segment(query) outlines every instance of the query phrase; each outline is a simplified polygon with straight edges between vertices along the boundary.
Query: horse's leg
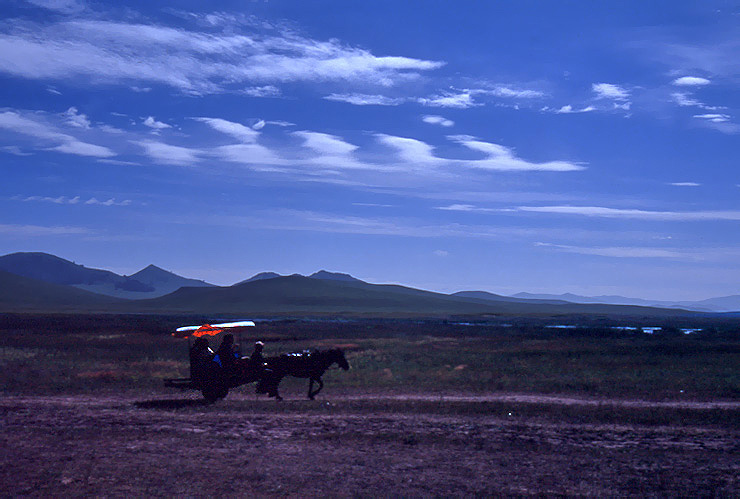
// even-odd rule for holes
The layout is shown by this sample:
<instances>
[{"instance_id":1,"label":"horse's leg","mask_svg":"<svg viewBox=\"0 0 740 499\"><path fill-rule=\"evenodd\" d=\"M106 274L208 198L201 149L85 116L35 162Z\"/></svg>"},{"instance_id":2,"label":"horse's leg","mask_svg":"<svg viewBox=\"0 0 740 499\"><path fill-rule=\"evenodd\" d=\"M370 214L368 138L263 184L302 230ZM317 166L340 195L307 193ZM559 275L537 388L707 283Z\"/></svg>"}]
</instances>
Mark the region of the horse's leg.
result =
<instances>
[{"instance_id":1,"label":"horse's leg","mask_svg":"<svg viewBox=\"0 0 740 499\"><path fill-rule=\"evenodd\" d=\"M324 385L322 379L319 377L315 379L311 377L311 383L309 387L309 399L314 400L315 395L317 395L322 389ZM314 381L316 381L319 385L316 391L313 392L311 391L312 387Z\"/></svg>"},{"instance_id":2,"label":"horse's leg","mask_svg":"<svg viewBox=\"0 0 740 499\"><path fill-rule=\"evenodd\" d=\"M313 400L313 393L312 395L313 385L314 381L313 378L309 378L309 379L308 398L312 400Z\"/></svg>"},{"instance_id":3,"label":"horse's leg","mask_svg":"<svg viewBox=\"0 0 740 499\"><path fill-rule=\"evenodd\" d=\"M283 377L276 377L271 380L271 384L269 388L268 397L275 397L277 401L283 400L278 391L279 385Z\"/></svg>"}]
</instances>

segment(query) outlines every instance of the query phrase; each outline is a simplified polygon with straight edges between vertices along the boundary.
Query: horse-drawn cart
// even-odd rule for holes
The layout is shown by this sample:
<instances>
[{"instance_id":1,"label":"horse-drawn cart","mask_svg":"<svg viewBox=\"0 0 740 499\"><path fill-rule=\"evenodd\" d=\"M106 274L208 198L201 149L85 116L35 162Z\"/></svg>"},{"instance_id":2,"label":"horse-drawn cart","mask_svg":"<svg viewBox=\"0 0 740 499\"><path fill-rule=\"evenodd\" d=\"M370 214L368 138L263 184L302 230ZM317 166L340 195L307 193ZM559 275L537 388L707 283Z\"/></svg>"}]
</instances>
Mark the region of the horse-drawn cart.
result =
<instances>
[{"instance_id":1,"label":"horse-drawn cart","mask_svg":"<svg viewBox=\"0 0 740 499\"><path fill-rule=\"evenodd\" d=\"M285 376L291 376L309 379L308 398L313 399L323 387L322 375L334 364L345 370L350 368L342 350L337 348L326 350L295 352L264 358L261 353L262 342L255 343L255 352L249 357L241 356L237 349L233 348L233 335L225 334L217 353L210 350L206 337L215 336L228 329L240 334L245 328L254 326L252 320L222 324L180 327L172 336L188 338L190 362L190 378L171 378L163 380L165 387L199 390L207 401L214 402L225 397L231 388L258 381L256 392L281 400L278 390L279 384ZM318 383L318 388L313 390L314 383ZM190 338L196 338L192 345Z\"/></svg>"}]
</instances>

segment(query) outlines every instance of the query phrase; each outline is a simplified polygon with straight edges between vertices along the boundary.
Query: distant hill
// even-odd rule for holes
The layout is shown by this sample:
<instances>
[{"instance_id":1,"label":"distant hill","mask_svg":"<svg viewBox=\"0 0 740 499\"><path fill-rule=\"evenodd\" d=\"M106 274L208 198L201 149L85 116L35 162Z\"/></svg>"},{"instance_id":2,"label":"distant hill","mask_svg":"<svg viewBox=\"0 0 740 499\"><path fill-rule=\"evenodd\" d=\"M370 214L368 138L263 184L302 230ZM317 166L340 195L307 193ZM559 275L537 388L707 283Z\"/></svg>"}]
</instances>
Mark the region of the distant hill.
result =
<instances>
[{"instance_id":1,"label":"distant hill","mask_svg":"<svg viewBox=\"0 0 740 499\"><path fill-rule=\"evenodd\" d=\"M722 312L731 312L740 311L740 295L731 295L729 296L719 297L693 302L689 302L696 306L711 310Z\"/></svg>"},{"instance_id":2,"label":"distant hill","mask_svg":"<svg viewBox=\"0 0 740 499\"><path fill-rule=\"evenodd\" d=\"M451 294L450 296L456 296L462 298L472 299L486 301L524 303L558 304L566 304L571 303L564 300L546 299L529 299L505 296L483 291L462 291Z\"/></svg>"},{"instance_id":3,"label":"distant hill","mask_svg":"<svg viewBox=\"0 0 740 499\"><path fill-rule=\"evenodd\" d=\"M15 253L0 257L0 270L54 284L65 285L103 295L132 299L152 298L165 295L183 286L214 286L203 281L185 278L151 265L131 276L124 276L105 270L89 268L50 254L37 252Z\"/></svg>"},{"instance_id":4,"label":"distant hill","mask_svg":"<svg viewBox=\"0 0 740 499\"><path fill-rule=\"evenodd\" d=\"M70 286L112 296L121 296L131 293L146 293L156 291L153 287L131 278L125 277L106 270L89 268L47 253L30 252L28 253L14 253L0 257L0 270L50 283Z\"/></svg>"},{"instance_id":5,"label":"distant hill","mask_svg":"<svg viewBox=\"0 0 740 499\"><path fill-rule=\"evenodd\" d=\"M590 297L568 293L556 295L552 294L543 294L519 293L512 296L517 298L547 300L562 300L574 303L594 303L643 306L667 308L679 308L705 312L709 311L714 312L721 312L736 311L740 310L740 295L715 298L699 301L672 301L648 300L636 298L632 298L616 295L602 295Z\"/></svg>"},{"instance_id":6,"label":"distant hill","mask_svg":"<svg viewBox=\"0 0 740 499\"><path fill-rule=\"evenodd\" d=\"M323 280L330 280L361 283L364 282L350 275L345 273L329 272L325 270L320 270L308 276L308 278ZM236 285L262 280L284 277L283 275L273 272L261 272L243 281L236 283ZM303 276L300 274L292 274L296 276Z\"/></svg>"},{"instance_id":7,"label":"distant hill","mask_svg":"<svg viewBox=\"0 0 740 499\"><path fill-rule=\"evenodd\" d=\"M57 312L64 311L76 312L83 311L107 311L124 301L113 297L105 296L86 291L70 286L50 283L0 270L0 311L7 312L16 312L27 311L42 312L53 311Z\"/></svg>"},{"instance_id":8,"label":"distant hill","mask_svg":"<svg viewBox=\"0 0 740 499\"><path fill-rule=\"evenodd\" d=\"M357 279L350 275L345 273L331 272L323 270L314 273L307 277L314 279L327 280L350 282L363 283L365 282Z\"/></svg>"},{"instance_id":9,"label":"distant hill","mask_svg":"<svg viewBox=\"0 0 740 499\"><path fill-rule=\"evenodd\" d=\"M379 285L350 281L319 279L295 275L241 283L228 287L200 288L182 288L164 297L121 304L120 310L129 312L258 315L336 315L359 316L432 316L436 317L454 315L531 315L600 314L661 317L681 315L681 311L652 308L607 305L553 304L519 302L485 302L394 285Z\"/></svg>"},{"instance_id":10,"label":"distant hill","mask_svg":"<svg viewBox=\"0 0 740 499\"><path fill-rule=\"evenodd\" d=\"M655 302L650 301L637 298L631 298L615 295L604 295L591 297L578 295L570 293L558 294L535 294L523 292L512 295L512 297L526 299L530 300L534 299L539 300L557 300L575 303L593 303L616 304L644 306L654 306Z\"/></svg>"},{"instance_id":11,"label":"distant hill","mask_svg":"<svg viewBox=\"0 0 740 499\"><path fill-rule=\"evenodd\" d=\"M160 268L154 265L150 265L129 277L147 285L154 289L150 296L138 296L135 298L144 298L162 296L170 293L182 287L214 287L214 285L201 280L186 278Z\"/></svg>"},{"instance_id":12,"label":"distant hill","mask_svg":"<svg viewBox=\"0 0 740 499\"><path fill-rule=\"evenodd\" d=\"M282 277L281 275L274 272L261 272L245 280L239 282L234 285L261 280L269 279L273 279L278 277Z\"/></svg>"}]
</instances>

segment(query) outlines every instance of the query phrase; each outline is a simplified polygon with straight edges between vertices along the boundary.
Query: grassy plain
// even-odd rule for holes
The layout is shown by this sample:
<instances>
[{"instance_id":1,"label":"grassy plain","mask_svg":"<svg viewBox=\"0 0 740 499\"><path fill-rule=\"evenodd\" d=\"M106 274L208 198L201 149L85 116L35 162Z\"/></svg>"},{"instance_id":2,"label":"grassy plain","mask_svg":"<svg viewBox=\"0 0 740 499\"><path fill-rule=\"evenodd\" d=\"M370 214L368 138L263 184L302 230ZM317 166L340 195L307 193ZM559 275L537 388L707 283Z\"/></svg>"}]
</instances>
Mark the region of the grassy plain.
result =
<instances>
[{"instance_id":1,"label":"grassy plain","mask_svg":"<svg viewBox=\"0 0 740 499\"><path fill-rule=\"evenodd\" d=\"M740 336L732 323L701 335L639 335L598 328L575 330L547 329L538 324L500 325L463 325L432 321L279 321L259 323L243 340L246 348L257 338L267 339L266 354L333 346L343 347L353 368L349 372L331 370L324 376L325 389L313 402L305 400L306 380L285 379L280 391L287 399L281 403L255 395L251 386L237 388L218 404L206 405L198 393L182 393L162 387L162 378L187 375L187 341L173 339L168 333L181 324L205 322L207 318L127 316L0 315L0 490L11 496L323 496L358 497L575 495L580 496L734 496L740 493Z\"/></svg>"},{"instance_id":2,"label":"grassy plain","mask_svg":"<svg viewBox=\"0 0 740 499\"><path fill-rule=\"evenodd\" d=\"M412 393L454 393L516 392L672 400L740 399L740 333L676 335L623 334L594 329L560 330L532 327L525 329L484 325L466 326L436 322L383 321L335 322L278 321L262 323L245 333L243 350L248 355L253 339L267 339L266 354L334 346L343 347L353 368L348 373L327 372L328 390L333 388ZM0 326L0 384L6 393L94 393L104 390L128 391L160 389L162 378L188 376L187 340L171 338L170 331L187 319L174 317L118 316L6 316ZM212 341L215 350L218 338Z\"/></svg>"}]
</instances>

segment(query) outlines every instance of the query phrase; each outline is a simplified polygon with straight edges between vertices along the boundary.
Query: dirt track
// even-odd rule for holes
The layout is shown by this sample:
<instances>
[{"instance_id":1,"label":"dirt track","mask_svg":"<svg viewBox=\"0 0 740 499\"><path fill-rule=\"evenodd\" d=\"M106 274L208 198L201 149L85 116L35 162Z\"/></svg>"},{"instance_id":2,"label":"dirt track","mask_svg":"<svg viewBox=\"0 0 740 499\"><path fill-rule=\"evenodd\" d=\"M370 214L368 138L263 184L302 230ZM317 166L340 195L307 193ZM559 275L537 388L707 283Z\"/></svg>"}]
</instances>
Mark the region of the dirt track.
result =
<instances>
[{"instance_id":1,"label":"dirt track","mask_svg":"<svg viewBox=\"0 0 740 499\"><path fill-rule=\"evenodd\" d=\"M418 395L322 394L320 401L287 400L281 403L238 393L213 406L206 406L195 396L160 393L113 396L6 397L0 400L0 480L4 495L237 495L436 496L510 494L706 496L740 494L740 431L737 425L705 424L700 421L704 410L725 411L731 419L740 415L739 403L613 401L504 394L447 397ZM635 423L629 416L632 409L645 412L680 409L691 418L671 425ZM589 422L591 407L626 411L621 422ZM560 418L559 410L574 406L583 412Z\"/></svg>"}]
</instances>

